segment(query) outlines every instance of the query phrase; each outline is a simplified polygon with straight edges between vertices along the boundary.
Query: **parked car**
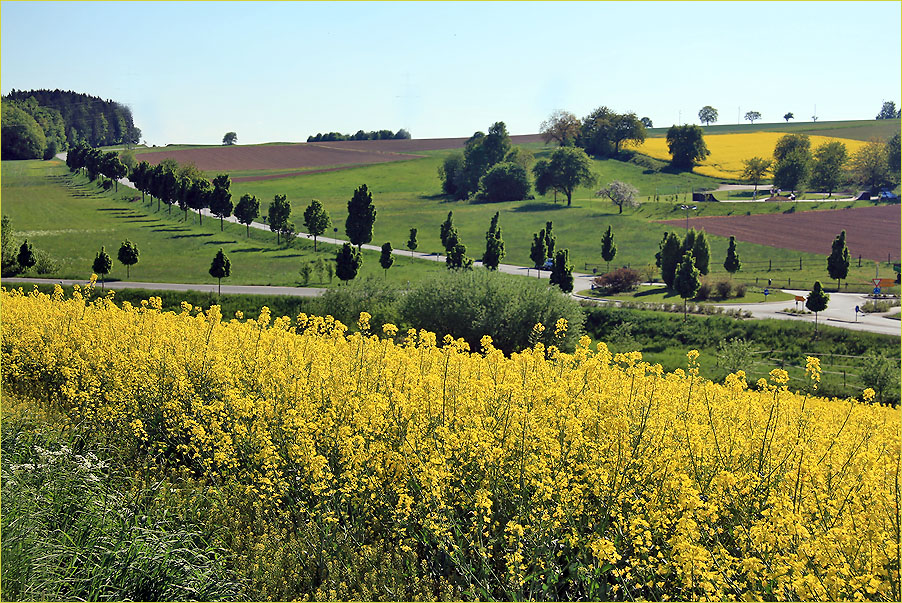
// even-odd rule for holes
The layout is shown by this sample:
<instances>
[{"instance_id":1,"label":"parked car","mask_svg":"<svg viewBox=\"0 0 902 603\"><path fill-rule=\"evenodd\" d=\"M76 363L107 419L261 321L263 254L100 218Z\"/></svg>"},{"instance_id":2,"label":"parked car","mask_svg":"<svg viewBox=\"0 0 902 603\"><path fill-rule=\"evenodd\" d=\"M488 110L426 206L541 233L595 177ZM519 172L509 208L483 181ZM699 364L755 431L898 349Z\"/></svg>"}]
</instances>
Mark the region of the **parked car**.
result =
<instances>
[{"instance_id":1,"label":"parked car","mask_svg":"<svg viewBox=\"0 0 902 603\"><path fill-rule=\"evenodd\" d=\"M547 258L544 263L542 267L543 270L552 270L552 269L554 265L554 260L551 258Z\"/></svg>"},{"instance_id":2,"label":"parked car","mask_svg":"<svg viewBox=\"0 0 902 603\"><path fill-rule=\"evenodd\" d=\"M882 189L879 194L879 200L882 202L886 202L897 203L900 201L900 197L891 191L886 189Z\"/></svg>"}]
</instances>

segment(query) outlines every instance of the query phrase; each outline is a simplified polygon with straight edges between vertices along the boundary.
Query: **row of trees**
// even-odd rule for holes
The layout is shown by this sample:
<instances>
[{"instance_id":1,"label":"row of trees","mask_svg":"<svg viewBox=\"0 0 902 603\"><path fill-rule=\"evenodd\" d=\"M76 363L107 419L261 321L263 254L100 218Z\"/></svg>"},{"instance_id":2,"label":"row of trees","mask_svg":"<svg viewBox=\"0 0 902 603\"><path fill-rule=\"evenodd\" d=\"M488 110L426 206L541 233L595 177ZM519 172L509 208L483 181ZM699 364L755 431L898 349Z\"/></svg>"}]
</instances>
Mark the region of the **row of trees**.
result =
<instances>
[{"instance_id":1,"label":"row of trees","mask_svg":"<svg viewBox=\"0 0 902 603\"><path fill-rule=\"evenodd\" d=\"M826 192L830 196L842 186L854 183L873 191L885 187L892 187L899 183L902 160L900 156L900 133L896 134L884 143L874 140L870 141L853 154L849 154L845 145L839 141L829 141L819 146L812 152L809 136L793 133L781 137L776 144L772 158L753 157L744 161L743 178L755 185L755 195L759 183L771 173L773 178L773 186L794 192L807 185L816 190Z\"/></svg>"},{"instance_id":2,"label":"row of trees","mask_svg":"<svg viewBox=\"0 0 902 603\"><path fill-rule=\"evenodd\" d=\"M128 168L121 160L117 152L106 152L78 144L67 153L66 163L72 173L83 169L92 182L99 176L105 176L110 182L115 183L116 190L118 190L118 180L128 175Z\"/></svg>"},{"instance_id":3,"label":"row of trees","mask_svg":"<svg viewBox=\"0 0 902 603\"><path fill-rule=\"evenodd\" d=\"M894 102L890 101L885 101L875 119L897 119L902 117L902 111L896 110ZM717 122L718 116L718 110L707 104L699 111L698 115L700 122L706 125ZM753 110L747 112L743 118L752 124L761 119L761 113ZM787 112L782 118L787 122L795 117L793 112ZM812 121L817 121L817 116L812 115Z\"/></svg>"},{"instance_id":4,"label":"row of trees","mask_svg":"<svg viewBox=\"0 0 902 603\"><path fill-rule=\"evenodd\" d=\"M314 136L308 136L307 142L349 141L354 140L395 140L410 139L411 135L409 131L403 128L394 133L390 130L368 131L358 130L354 135L335 132L324 133L318 133Z\"/></svg>"},{"instance_id":5,"label":"row of trees","mask_svg":"<svg viewBox=\"0 0 902 603\"><path fill-rule=\"evenodd\" d=\"M639 145L647 138L647 128L652 128L652 121L646 117L638 118L634 112L618 113L602 105L581 120L571 113L563 110L556 111L540 125L540 133L546 143L556 143L560 146L575 146L584 149L588 154L598 157L610 157L618 154L626 144Z\"/></svg>"}]
</instances>

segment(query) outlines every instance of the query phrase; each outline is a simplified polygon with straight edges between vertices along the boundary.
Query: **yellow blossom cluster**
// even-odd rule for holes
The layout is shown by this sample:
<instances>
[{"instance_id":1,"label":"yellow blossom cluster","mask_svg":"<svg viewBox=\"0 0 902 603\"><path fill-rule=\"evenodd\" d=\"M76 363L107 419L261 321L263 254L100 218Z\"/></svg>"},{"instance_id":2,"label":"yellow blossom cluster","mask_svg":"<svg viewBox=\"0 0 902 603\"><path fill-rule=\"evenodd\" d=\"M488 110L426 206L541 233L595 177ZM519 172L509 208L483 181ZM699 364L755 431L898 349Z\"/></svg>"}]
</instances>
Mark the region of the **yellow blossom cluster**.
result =
<instances>
[{"instance_id":1,"label":"yellow blossom cluster","mask_svg":"<svg viewBox=\"0 0 902 603\"><path fill-rule=\"evenodd\" d=\"M72 423L133 446L135 455L150 456L221 485L232 501L336 529L364 521L375 538L396 542L484 598L693 599L899 599L899 411L850 400L824 399L789 391L782 370L750 390L741 371L718 385L697 376L698 351L689 352L687 369L666 373L634 353L612 355L603 343L593 350L585 337L572 355L536 346L507 357L486 336L472 353L464 341L415 330L399 333L394 324L370 330L369 315L361 315L357 334L329 316L272 317L265 307L256 320L224 320L217 306L162 313L156 300L137 306L72 296L2 291L2 386L60 409ZM812 381L820 370L814 359L808 362Z\"/></svg>"}]
</instances>

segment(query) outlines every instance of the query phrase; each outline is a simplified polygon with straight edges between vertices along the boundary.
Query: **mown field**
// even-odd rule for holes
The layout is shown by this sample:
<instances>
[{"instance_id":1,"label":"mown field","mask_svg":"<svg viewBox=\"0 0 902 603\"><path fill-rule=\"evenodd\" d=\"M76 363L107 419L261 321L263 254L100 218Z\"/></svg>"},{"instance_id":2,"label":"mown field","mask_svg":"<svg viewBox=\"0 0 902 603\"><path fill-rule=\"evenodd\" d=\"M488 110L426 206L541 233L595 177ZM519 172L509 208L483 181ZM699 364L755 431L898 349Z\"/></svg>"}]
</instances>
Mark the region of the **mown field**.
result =
<instances>
[{"instance_id":1,"label":"mown field","mask_svg":"<svg viewBox=\"0 0 902 603\"><path fill-rule=\"evenodd\" d=\"M2 294L3 466L4 599L335 599L846 600L899 600L899 411L868 404L873 392L840 401L816 396L822 367L812 357L797 392L787 390L788 374L778 368L754 384L737 371L720 386L698 376L698 352L689 351L682 369L668 374L634 354L616 354L582 339L571 354L540 344L507 358L485 338L478 349L422 331L401 332L361 315L357 333L348 334L343 324L315 318L227 320L214 306L201 314L186 305L179 313L161 312L157 301L123 307L54 295ZM547 325L561 337L567 324Z\"/></svg>"}]
</instances>

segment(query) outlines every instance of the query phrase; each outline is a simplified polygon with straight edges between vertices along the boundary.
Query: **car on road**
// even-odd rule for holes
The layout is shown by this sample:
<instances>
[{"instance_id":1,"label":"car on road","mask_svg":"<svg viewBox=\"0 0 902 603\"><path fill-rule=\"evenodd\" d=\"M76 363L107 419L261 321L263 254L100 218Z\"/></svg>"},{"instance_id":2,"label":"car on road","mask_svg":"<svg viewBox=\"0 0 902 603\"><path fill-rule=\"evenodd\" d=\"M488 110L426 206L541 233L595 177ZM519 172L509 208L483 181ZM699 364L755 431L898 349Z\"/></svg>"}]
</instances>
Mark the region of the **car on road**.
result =
<instances>
[{"instance_id":1,"label":"car on road","mask_svg":"<svg viewBox=\"0 0 902 603\"><path fill-rule=\"evenodd\" d=\"M544 263L541 269L544 270L552 270L554 265L554 260L551 258L547 258Z\"/></svg>"}]
</instances>

